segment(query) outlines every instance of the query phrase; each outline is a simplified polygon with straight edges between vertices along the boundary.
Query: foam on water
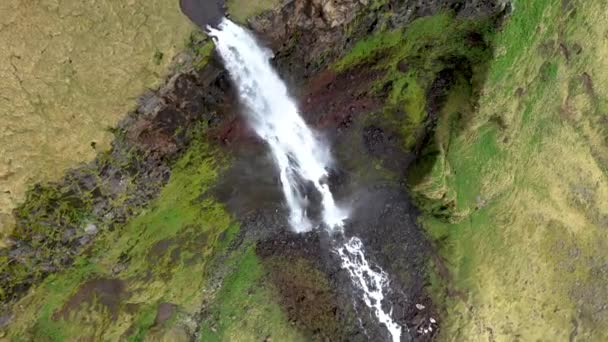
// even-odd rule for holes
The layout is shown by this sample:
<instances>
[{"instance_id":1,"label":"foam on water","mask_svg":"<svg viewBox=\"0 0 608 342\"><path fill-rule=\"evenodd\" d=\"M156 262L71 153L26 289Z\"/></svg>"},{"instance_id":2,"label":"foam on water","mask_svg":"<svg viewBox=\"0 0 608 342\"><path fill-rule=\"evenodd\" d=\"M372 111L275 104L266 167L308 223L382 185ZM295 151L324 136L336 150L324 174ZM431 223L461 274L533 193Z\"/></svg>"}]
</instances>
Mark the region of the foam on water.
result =
<instances>
[{"instance_id":1,"label":"foam on water","mask_svg":"<svg viewBox=\"0 0 608 342\"><path fill-rule=\"evenodd\" d=\"M395 342L400 341L401 330L401 326L392 319L390 312L386 312L382 307L382 302L384 298L384 290L389 287L388 276L382 269L374 270L365 257L363 245L362 241L358 237L353 237L337 250L342 262L342 267L347 270L355 286L363 292L363 299L367 306L371 308L381 323L385 324Z\"/></svg>"}]
</instances>

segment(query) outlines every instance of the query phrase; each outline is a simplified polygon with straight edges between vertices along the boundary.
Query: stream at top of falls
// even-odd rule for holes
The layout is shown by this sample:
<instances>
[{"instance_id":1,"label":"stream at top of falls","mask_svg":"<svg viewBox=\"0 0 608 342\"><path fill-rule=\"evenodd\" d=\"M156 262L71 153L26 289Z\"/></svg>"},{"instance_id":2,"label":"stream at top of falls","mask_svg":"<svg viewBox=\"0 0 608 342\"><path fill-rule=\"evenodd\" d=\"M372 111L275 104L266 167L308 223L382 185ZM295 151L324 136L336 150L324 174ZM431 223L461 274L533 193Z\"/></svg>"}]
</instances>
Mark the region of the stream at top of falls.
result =
<instances>
[{"instance_id":1,"label":"stream at top of falls","mask_svg":"<svg viewBox=\"0 0 608 342\"><path fill-rule=\"evenodd\" d=\"M267 143L279 172L282 189L289 212L289 223L296 232L306 232L320 226L331 234L343 236L344 221L349 217L349 211L336 204L328 183L329 172L332 162L330 149L313 130L309 128L300 114L296 103L290 96L287 88L270 63L272 52L259 45L253 35L228 19L224 18L217 28L208 27L208 31L238 91L239 99L244 108L244 113L249 123L259 137ZM378 265L371 265L367 259L362 241L356 237L352 237L341 243L334 250L341 260L341 265L348 273L354 286L362 293L362 300L374 313L379 322L385 325L389 332L393 341L401 341L402 326L391 318L391 311L386 311L382 304L385 298L385 292L390 290L388 275ZM307 196L311 184L321 197L321 219L318 223L311 220L308 213L311 199Z\"/></svg>"}]
</instances>

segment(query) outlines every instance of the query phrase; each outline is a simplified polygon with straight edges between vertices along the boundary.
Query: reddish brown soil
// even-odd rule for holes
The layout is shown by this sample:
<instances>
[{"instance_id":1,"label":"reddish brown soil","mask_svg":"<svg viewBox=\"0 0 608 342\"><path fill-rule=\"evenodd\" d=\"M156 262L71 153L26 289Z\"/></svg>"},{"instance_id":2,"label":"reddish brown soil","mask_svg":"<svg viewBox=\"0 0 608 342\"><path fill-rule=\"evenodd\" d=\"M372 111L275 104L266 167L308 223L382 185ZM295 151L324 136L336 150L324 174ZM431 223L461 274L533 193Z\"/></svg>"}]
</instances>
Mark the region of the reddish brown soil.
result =
<instances>
[{"instance_id":1,"label":"reddish brown soil","mask_svg":"<svg viewBox=\"0 0 608 342\"><path fill-rule=\"evenodd\" d=\"M166 303L162 302L164 303L159 304L156 317L155 316L154 326L160 326L170 318L171 318L176 311L177 307L175 304L170 303Z\"/></svg>"},{"instance_id":2,"label":"reddish brown soil","mask_svg":"<svg viewBox=\"0 0 608 342\"><path fill-rule=\"evenodd\" d=\"M94 305L101 305L105 307L113 320L117 320L122 298L126 295L125 284L122 280L116 279L111 279L101 278L88 281L82 284L79 288L64 305L60 311L54 312L53 319L57 320L61 319L68 320L72 312L77 312L83 304Z\"/></svg>"},{"instance_id":3,"label":"reddish brown soil","mask_svg":"<svg viewBox=\"0 0 608 342\"><path fill-rule=\"evenodd\" d=\"M380 107L379 97L371 93L372 85L383 76L382 72L362 67L339 74L329 69L320 73L309 82L303 93L301 104L301 111L312 125L322 129L332 127L348 127L353 115L372 112Z\"/></svg>"},{"instance_id":4,"label":"reddish brown soil","mask_svg":"<svg viewBox=\"0 0 608 342\"><path fill-rule=\"evenodd\" d=\"M331 341L346 340L347 329L345 319L348 315L347 309L341 305L335 293L337 289L331 287L331 282L320 268L324 267L318 257L326 253L323 249L318 234L296 234L288 232L282 232L269 240L262 241L257 245L256 252L262 259L269 278L277 289L279 294L278 298L290 321L317 341Z\"/></svg>"},{"instance_id":5,"label":"reddish brown soil","mask_svg":"<svg viewBox=\"0 0 608 342\"><path fill-rule=\"evenodd\" d=\"M248 125L244 117L240 114L235 116L230 120L226 120L216 129L212 130L211 134L212 138L220 142L221 144L229 146L238 143L250 143L257 142L258 139L255 133Z\"/></svg>"}]
</instances>

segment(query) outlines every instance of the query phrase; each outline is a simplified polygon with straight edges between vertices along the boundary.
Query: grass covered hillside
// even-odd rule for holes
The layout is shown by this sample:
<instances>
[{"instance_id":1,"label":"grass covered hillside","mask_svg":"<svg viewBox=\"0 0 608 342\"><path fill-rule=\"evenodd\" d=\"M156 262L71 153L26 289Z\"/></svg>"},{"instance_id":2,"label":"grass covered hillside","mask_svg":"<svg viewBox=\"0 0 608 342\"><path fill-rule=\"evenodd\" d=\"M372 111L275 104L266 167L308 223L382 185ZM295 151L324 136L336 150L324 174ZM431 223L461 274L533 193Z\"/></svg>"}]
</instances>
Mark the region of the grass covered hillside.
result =
<instances>
[{"instance_id":1,"label":"grass covered hillside","mask_svg":"<svg viewBox=\"0 0 608 342\"><path fill-rule=\"evenodd\" d=\"M39 286L14 307L13 320L4 336L13 341L47 340L56 341L71 341L84 339L141 341L145 340L188 341L201 328L200 341L222 340L257 341L271 334L282 340L296 340L301 339L288 323L283 312L273 300L271 285L264 282L263 270L251 244L233 248L240 225L208 193L224 163L218 153L201 141L194 143L183 157L175 164L171 178L158 197L150 206L121 229L101 236L95 245L78 258L69 270L50 276ZM200 308L207 303L219 303L206 321L200 322Z\"/></svg>"},{"instance_id":2,"label":"grass covered hillside","mask_svg":"<svg viewBox=\"0 0 608 342\"><path fill-rule=\"evenodd\" d=\"M246 0L226 0L226 7L232 19L242 23L246 22L247 19L253 16L260 14L265 11L275 8L281 3L280 0L258 0L254 1Z\"/></svg>"},{"instance_id":3,"label":"grass covered hillside","mask_svg":"<svg viewBox=\"0 0 608 342\"><path fill-rule=\"evenodd\" d=\"M514 1L512 13L494 39L494 57L489 64L487 81L479 90L479 102L453 108L447 106L438 124L434 147L427 150L426 161L432 163L429 174L411 181L411 188L425 205L441 203L423 217L422 223L436 242L443 260L435 265L438 270L447 269L450 274L435 279L438 296L444 298L446 323L439 335L445 340L575 340L598 341L608 339L608 134L608 72L608 31L605 2L598 0L576 1L541 0L537 1Z\"/></svg>"},{"instance_id":4,"label":"grass covered hillside","mask_svg":"<svg viewBox=\"0 0 608 342\"><path fill-rule=\"evenodd\" d=\"M605 86L608 81L606 6L603 1L514 0L501 28L494 30L496 23L475 22L445 14L418 19L402 30L382 32L362 40L334 66L338 71L366 67L386 72L373 89L390 92L383 110L371 119L400 134L406 149L414 149L420 157L407 172L408 186L423 212L420 222L436 245L439 256L433 260L434 272L430 275L431 291L444 312L439 340L552 341L574 339L599 341L608 339L608 171L608 91ZM418 142L426 127L433 127L435 133L422 148ZM449 90L437 94L438 85Z\"/></svg>"},{"instance_id":5,"label":"grass covered hillside","mask_svg":"<svg viewBox=\"0 0 608 342\"><path fill-rule=\"evenodd\" d=\"M0 154L0 236L4 236L11 231L14 221L11 217L11 210L24 200L26 190L35 183L57 180L66 169L93 159L97 152L108 148L112 136L106 129L115 126L124 113L136 106L136 99L146 89L158 86L174 56L182 50L193 27L180 12L178 1L65 1L36 1L6 0L0 4L0 76L2 80L0 87Z\"/></svg>"}]
</instances>

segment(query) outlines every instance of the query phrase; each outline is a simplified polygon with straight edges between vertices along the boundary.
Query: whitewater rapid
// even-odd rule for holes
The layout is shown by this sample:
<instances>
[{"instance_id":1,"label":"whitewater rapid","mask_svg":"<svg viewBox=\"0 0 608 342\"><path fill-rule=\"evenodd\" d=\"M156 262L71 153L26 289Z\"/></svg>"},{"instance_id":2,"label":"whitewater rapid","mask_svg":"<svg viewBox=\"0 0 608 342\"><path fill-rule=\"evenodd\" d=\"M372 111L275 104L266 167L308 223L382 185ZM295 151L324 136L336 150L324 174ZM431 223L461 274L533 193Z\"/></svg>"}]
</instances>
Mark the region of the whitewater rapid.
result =
<instances>
[{"instance_id":1,"label":"whitewater rapid","mask_svg":"<svg viewBox=\"0 0 608 342\"><path fill-rule=\"evenodd\" d=\"M321 140L317 134L307 126L300 114L296 103L289 94L286 86L270 64L270 60L273 56L271 51L260 46L252 34L224 17L217 29L209 27L208 31L238 91L240 100L245 108L246 117L254 130L268 145L279 171L282 189L290 212L289 221L295 232L309 231L318 227L309 218L307 210L310 204L306 189L307 184L312 184L321 196L322 216L321 226L332 234L343 234L344 220L348 218L349 211L337 205L327 182L332 161L330 150ZM391 314L383 309L384 292L390 288L387 274L378 267L372 267L365 257L363 244L360 239L353 237L334 251L340 256L342 266L348 273L355 287L361 291L365 303L374 313L380 322L386 326L390 333L393 341L400 341L402 327L391 318Z\"/></svg>"}]
</instances>

